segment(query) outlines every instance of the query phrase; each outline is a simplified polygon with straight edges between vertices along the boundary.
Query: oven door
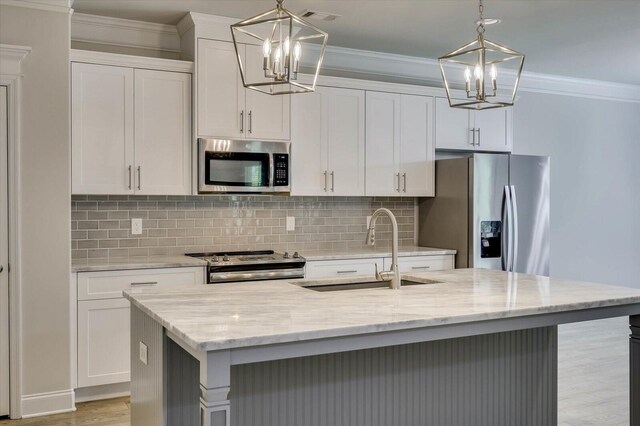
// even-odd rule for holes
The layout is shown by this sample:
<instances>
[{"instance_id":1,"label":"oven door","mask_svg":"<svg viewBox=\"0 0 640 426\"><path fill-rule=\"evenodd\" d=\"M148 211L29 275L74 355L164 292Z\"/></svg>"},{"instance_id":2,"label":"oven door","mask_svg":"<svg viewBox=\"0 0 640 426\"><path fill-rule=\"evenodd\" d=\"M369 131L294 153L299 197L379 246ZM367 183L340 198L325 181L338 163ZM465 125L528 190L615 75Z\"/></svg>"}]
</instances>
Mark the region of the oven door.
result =
<instances>
[{"instance_id":1,"label":"oven door","mask_svg":"<svg viewBox=\"0 0 640 426\"><path fill-rule=\"evenodd\" d=\"M260 142L255 142L200 139L199 144L199 193L221 192L242 193L246 192L253 193L273 192L273 165L272 154L261 149Z\"/></svg>"}]
</instances>

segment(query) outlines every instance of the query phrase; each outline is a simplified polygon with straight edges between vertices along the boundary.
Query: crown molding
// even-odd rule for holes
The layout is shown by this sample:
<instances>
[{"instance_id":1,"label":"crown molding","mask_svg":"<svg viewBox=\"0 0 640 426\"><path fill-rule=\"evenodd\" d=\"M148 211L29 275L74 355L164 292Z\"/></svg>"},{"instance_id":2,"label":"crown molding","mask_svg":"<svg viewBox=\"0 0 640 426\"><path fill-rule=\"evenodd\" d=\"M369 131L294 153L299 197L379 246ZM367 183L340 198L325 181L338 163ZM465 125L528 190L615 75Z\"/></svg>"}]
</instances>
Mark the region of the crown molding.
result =
<instances>
[{"instance_id":1,"label":"crown molding","mask_svg":"<svg viewBox=\"0 0 640 426\"><path fill-rule=\"evenodd\" d=\"M0 75L21 76L22 74L21 68L22 60L32 51L31 47L14 45L0 44Z\"/></svg>"},{"instance_id":2,"label":"crown molding","mask_svg":"<svg viewBox=\"0 0 640 426\"><path fill-rule=\"evenodd\" d=\"M65 13L69 14L73 13L72 4L74 0L0 0L0 6L10 6L28 8L48 11Z\"/></svg>"},{"instance_id":3,"label":"crown molding","mask_svg":"<svg viewBox=\"0 0 640 426\"><path fill-rule=\"evenodd\" d=\"M180 37L175 26L123 19L77 13L73 13L71 20L71 40L100 44L177 52L180 52Z\"/></svg>"},{"instance_id":4,"label":"crown molding","mask_svg":"<svg viewBox=\"0 0 640 426\"><path fill-rule=\"evenodd\" d=\"M70 62L77 62L108 65L135 68L188 73L193 73L193 62L189 61L155 58L130 55L109 53L75 49L70 49Z\"/></svg>"},{"instance_id":5,"label":"crown molding","mask_svg":"<svg viewBox=\"0 0 640 426\"><path fill-rule=\"evenodd\" d=\"M226 17L222 16L203 14L204 13L189 12L178 22L177 27L178 32L181 36L193 27L197 25L203 25L222 26L229 27L239 21L237 18ZM229 38L231 37L229 32Z\"/></svg>"}]
</instances>

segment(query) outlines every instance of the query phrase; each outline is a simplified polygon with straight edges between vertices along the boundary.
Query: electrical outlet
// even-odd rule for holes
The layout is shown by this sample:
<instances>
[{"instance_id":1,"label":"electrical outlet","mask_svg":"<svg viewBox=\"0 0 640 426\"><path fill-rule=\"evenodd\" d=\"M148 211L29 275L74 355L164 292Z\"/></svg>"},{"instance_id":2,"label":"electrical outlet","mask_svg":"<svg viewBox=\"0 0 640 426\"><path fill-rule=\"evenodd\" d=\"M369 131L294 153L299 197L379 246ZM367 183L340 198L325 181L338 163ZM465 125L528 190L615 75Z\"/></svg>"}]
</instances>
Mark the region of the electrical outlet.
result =
<instances>
[{"instance_id":1,"label":"electrical outlet","mask_svg":"<svg viewBox=\"0 0 640 426\"><path fill-rule=\"evenodd\" d=\"M142 233L142 219L140 218L135 218L131 219L131 234L134 235L141 235Z\"/></svg>"},{"instance_id":2,"label":"electrical outlet","mask_svg":"<svg viewBox=\"0 0 640 426\"><path fill-rule=\"evenodd\" d=\"M366 224L367 228L369 228L371 223L372 216L367 216L366 219Z\"/></svg>"},{"instance_id":3,"label":"electrical outlet","mask_svg":"<svg viewBox=\"0 0 640 426\"><path fill-rule=\"evenodd\" d=\"M139 342L139 356L140 360L143 364L148 365L148 347L143 342Z\"/></svg>"},{"instance_id":4,"label":"electrical outlet","mask_svg":"<svg viewBox=\"0 0 640 426\"><path fill-rule=\"evenodd\" d=\"M295 229L295 217L286 216L286 231L294 231Z\"/></svg>"}]
</instances>

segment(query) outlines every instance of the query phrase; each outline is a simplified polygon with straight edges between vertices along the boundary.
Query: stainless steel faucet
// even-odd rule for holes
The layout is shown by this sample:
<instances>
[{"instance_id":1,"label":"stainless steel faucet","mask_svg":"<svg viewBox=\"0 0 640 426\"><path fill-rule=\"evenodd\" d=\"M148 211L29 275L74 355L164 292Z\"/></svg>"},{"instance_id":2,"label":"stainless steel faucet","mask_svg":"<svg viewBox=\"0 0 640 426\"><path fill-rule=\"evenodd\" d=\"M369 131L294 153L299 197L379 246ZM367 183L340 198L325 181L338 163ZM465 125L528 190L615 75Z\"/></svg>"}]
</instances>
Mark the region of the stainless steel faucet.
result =
<instances>
[{"instance_id":1,"label":"stainless steel faucet","mask_svg":"<svg viewBox=\"0 0 640 426\"><path fill-rule=\"evenodd\" d=\"M378 272L377 265L376 266L376 279L380 281L390 281L390 289L399 289L401 285L400 273L398 267L398 228L396 219L393 213L389 210L385 208L380 208L374 212L370 221L366 241L367 245L375 246L375 225L379 216L384 215L388 216L390 218L392 225L392 262L391 269L388 271Z\"/></svg>"}]
</instances>

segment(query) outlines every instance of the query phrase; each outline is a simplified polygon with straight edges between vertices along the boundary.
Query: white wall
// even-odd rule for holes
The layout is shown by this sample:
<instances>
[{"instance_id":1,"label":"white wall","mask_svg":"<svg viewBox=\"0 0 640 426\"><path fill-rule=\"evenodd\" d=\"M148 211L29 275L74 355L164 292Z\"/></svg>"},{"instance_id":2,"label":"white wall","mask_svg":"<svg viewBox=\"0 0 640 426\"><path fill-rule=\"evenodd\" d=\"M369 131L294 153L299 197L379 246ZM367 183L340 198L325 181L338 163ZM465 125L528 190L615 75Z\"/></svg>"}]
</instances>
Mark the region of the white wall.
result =
<instances>
[{"instance_id":1,"label":"white wall","mask_svg":"<svg viewBox=\"0 0 640 426\"><path fill-rule=\"evenodd\" d=\"M521 92L514 111L514 154L551 155L551 275L560 277L640 287L640 104L617 102L565 96Z\"/></svg>"},{"instance_id":2,"label":"white wall","mask_svg":"<svg viewBox=\"0 0 640 426\"><path fill-rule=\"evenodd\" d=\"M21 210L22 232L20 236L22 264L23 395L30 395L48 392L62 392L71 388L70 369L70 188L69 35L70 31L69 14L9 6L0 6L0 43L31 46L32 50L23 63L23 98L21 156ZM31 400L25 414L39 402Z\"/></svg>"}]
</instances>

